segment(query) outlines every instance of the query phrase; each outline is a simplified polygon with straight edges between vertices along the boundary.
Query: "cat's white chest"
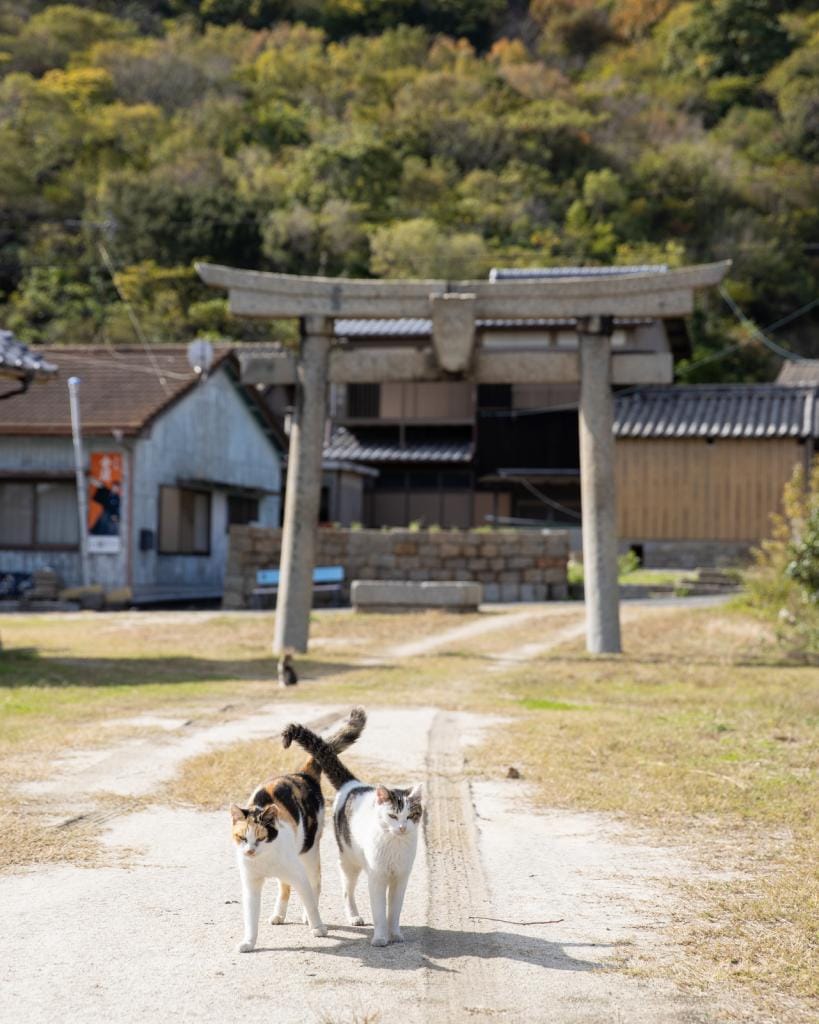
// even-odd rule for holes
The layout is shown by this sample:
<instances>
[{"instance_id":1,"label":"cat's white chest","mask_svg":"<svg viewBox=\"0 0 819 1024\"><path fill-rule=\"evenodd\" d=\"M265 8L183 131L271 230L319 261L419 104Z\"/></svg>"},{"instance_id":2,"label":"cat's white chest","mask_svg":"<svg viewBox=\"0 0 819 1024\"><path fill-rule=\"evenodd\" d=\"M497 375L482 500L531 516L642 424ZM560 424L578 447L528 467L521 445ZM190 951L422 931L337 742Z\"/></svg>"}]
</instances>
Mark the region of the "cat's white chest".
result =
<instances>
[{"instance_id":1,"label":"cat's white chest","mask_svg":"<svg viewBox=\"0 0 819 1024\"><path fill-rule=\"evenodd\" d=\"M417 842L417 834L394 835L388 832L380 832L370 837L367 859L372 869L389 876L404 876L410 872L415 857Z\"/></svg>"}]
</instances>

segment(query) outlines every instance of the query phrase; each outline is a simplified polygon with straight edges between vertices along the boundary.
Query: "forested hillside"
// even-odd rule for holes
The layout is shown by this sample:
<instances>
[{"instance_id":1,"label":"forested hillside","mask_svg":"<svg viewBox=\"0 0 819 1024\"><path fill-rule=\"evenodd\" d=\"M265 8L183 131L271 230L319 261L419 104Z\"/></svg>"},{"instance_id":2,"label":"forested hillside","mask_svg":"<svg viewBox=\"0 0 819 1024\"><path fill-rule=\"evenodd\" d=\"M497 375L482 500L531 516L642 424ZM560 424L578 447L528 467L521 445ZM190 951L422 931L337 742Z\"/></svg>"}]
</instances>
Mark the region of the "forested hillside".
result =
<instances>
[{"instance_id":1,"label":"forested hillside","mask_svg":"<svg viewBox=\"0 0 819 1024\"><path fill-rule=\"evenodd\" d=\"M540 0L506 3L495 0L221 0L68 4L0 2L0 322L28 342L129 342L135 337L123 298L131 303L148 338L159 343L209 334L248 339L270 336L270 326L230 320L222 297L201 287L191 265L197 259L299 274L482 277L491 266L663 261L673 265L731 257L735 261L728 286L735 303L777 342L804 355L819 355L819 305L776 326L819 295L819 19L815 3L646 0ZM779 362L718 295L711 295L691 321L696 353L680 374L686 380L771 379Z\"/></svg>"}]
</instances>

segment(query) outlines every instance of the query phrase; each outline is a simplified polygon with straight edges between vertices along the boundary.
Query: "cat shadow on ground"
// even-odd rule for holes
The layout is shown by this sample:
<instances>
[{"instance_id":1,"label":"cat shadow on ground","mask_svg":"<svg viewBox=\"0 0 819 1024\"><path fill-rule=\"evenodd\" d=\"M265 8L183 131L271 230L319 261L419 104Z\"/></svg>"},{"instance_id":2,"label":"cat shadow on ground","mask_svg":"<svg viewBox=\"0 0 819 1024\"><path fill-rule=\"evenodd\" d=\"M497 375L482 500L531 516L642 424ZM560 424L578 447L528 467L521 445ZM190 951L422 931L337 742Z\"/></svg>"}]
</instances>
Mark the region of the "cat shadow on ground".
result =
<instances>
[{"instance_id":1,"label":"cat shadow on ground","mask_svg":"<svg viewBox=\"0 0 819 1024\"><path fill-rule=\"evenodd\" d=\"M329 937L340 941L300 947L303 952L357 959L365 966L396 971L409 971L424 969L448 973L458 973L457 968L445 966L441 961L459 958L502 959L526 963L549 970L585 972L603 968L603 963L573 957L566 949L577 948L584 949L609 947L600 943L571 943L548 941L535 936L502 931L472 932L423 926L402 927L404 942L378 948L370 946L371 929L342 926L330 926ZM285 947L257 947L256 952L283 952Z\"/></svg>"}]
</instances>

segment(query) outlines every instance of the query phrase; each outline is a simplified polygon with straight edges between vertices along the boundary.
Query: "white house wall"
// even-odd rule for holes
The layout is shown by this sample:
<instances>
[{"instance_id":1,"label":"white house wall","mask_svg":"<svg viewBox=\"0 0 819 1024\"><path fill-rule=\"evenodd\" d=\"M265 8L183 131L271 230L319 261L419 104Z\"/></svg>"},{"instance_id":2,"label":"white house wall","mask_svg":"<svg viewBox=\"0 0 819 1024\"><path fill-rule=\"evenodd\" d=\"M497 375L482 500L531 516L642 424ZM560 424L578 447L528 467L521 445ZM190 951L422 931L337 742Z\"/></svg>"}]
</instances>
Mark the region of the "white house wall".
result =
<instances>
[{"instance_id":1,"label":"white house wall","mask_svg":"<svg viewBox=\"0 0 819 1024\"><path fill-rule=\"evenodd\" d=\"M280 517L281 468L278 454L223 369L202 382L167 411L134 444L134 489L131 497L134 519L132 534L132 585L136 596L158 589L162 592L221 593L227 553L227 490L217 489L212 492L210 555L160 555L157 550L159 534L159 488L163 485L178 486L180 482L198 480L219 482L237 488L260 488L277 493L263 496L259 503L259 523L277 527ZM139 551L140 530L153 532L153 550Z\"/></svg>"},{"instance_id":2,"label":"white house wall","mask_svg":"<svg viewBox=\"0 0 819 1024\"><path fill-rule=\"evenodd\" d=\"M74 473L73 445L71 437L18 437L2 436L0 440L0 468L6 473ZM46 566L53 568L67 585L78 585L83 581L79 550L59 551L0 549L0 573L9 572L31 573ZM109 589L123 586L127 575L127 538L129 534L128 506L125 502L121 512L121 548L118 554L89 554L90 580ZM97 451L118 452L123 454L123 485L126 496L130 486L130 465L127 451L112 438L93 436L84 438L83 443L86 465L91 452Z\"/></svg>"}]
</instances>

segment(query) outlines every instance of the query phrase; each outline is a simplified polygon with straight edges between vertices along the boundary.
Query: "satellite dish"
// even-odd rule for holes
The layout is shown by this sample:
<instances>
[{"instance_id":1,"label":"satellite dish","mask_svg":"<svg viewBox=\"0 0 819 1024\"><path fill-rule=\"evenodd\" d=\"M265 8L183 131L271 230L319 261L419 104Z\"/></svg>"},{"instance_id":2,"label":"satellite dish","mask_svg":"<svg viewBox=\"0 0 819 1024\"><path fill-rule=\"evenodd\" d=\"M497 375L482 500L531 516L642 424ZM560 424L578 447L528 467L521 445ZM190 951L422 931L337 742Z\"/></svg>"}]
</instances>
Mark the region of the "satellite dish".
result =
<instances>
[{"instance_id":1,"label":"satellite dish","mask_svg":"<svg viewBox=\"0 0 819 1024\"><path fill-rule=\"evenodd\" d=\"M194 372L206 378L213 361L214 356L213 347L209 341L201 338L196 338L187 346L187 357L189 364Z\"/></svg>"}]
</instances>

